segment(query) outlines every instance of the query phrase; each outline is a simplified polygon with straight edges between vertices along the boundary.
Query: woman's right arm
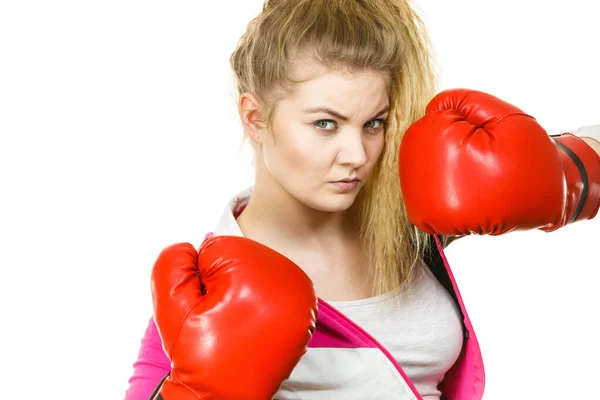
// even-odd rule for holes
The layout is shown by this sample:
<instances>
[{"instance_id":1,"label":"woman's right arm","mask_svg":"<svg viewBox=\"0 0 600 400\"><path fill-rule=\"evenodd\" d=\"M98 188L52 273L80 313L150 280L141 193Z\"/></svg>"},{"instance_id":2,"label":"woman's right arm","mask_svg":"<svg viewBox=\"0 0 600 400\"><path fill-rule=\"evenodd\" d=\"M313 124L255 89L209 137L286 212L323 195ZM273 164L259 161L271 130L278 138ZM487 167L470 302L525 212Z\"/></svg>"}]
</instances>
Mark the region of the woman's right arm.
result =
<instances>
[{"instance_id":1,"label":"woman's right arm","mask_svg":"<svg viewBox=\"0 0 600 400\"><path fill-rule=\"evenodd\" d=\"M170 371L170 362L165 353L162 346L162 342L155 324L154 320L151 318L141 343L141 347L137 359L133 365L134 369L133 375L129 378L129 387L126 392L125 400L148 400L161 381Z\"/></svg>"}]
</instances>

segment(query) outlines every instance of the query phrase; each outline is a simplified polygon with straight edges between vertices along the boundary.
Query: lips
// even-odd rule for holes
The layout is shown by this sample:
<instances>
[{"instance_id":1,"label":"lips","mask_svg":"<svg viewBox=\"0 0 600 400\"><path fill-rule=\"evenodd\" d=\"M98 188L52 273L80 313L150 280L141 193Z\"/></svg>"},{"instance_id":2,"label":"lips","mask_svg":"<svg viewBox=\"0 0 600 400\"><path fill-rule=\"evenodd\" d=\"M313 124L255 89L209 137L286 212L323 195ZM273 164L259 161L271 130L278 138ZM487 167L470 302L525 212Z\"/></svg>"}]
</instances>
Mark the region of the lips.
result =
<instances>
[{"instance_id":1,"label":"lips","mask_svg":"<svg viewBox=\"0 0 600 400\"><path fill-rule=\"evenodd\" d=\"M360 183L360 179L345 179L337 181L331 182L331 186L332 184L336 189L337 190L343 192L348 192L352 191L358 187Z\"/></svg>"}]
</instances>

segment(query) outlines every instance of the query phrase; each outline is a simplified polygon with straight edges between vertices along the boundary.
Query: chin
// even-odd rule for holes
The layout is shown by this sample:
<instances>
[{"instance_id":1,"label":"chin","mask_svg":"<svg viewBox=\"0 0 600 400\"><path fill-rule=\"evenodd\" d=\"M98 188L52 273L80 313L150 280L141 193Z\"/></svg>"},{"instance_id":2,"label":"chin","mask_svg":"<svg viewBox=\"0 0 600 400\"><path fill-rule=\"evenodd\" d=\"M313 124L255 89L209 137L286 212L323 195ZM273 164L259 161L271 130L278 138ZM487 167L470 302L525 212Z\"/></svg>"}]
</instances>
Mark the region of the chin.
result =
<instances>
[{"instance_id":1,"label":"chin","mask_svg":"<svg viewBox=\"0 0 600 400\"><path fill-rule=\"evenodd\" d=\"M316 197L317 201L312 200L311 204L307 204L312 208L319 211L335 213L339 212L343 212L349 209L354 203L357 197L356 193L347 193L345 194L330 194L322 196Z\"/></svg>"}]
</instances>

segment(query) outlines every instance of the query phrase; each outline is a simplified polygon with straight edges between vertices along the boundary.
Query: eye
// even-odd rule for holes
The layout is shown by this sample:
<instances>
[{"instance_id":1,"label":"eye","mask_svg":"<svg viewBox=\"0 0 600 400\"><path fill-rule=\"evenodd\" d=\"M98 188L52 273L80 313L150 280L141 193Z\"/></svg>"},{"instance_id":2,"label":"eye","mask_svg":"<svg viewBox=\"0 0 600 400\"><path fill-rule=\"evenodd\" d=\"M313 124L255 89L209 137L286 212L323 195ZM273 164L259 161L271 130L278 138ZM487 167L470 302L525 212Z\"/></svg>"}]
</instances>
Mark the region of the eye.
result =
<instances>
[{"instance_id":1,"label":"eye","mask_svg":"<svg viewBox=\"0 0 600 400\"><path fill-rule=\"evenodd\" d=\"M385 128L386 124L386 121L382 119L373 119L365 124L365 129L369 130L370 131L376 133Z\"/></svg>"},{"instance_id":2,"label":"eye","mask_svg":"<svg viewBox=\"0 0 600 400\"><path fill-rule=\"evenodd\" d=\"M336 130L337 126L336 122L332 120L320 120L313 123L313 125L318 129L327 132L333 132Z\"/></svg>"}]
</instances>

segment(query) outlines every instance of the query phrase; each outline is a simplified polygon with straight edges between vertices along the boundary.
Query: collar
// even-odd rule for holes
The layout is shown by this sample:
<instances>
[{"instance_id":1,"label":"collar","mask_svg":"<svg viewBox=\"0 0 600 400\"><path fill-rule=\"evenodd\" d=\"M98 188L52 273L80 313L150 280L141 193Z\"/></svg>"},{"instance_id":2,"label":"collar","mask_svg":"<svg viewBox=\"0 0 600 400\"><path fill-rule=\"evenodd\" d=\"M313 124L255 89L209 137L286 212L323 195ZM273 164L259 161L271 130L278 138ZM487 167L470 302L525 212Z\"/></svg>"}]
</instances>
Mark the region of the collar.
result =
<instances>
[{"instance_id":1,"label":"collar","mask_svg":"<svg viewBox=\"0 0 600 400\"><path fill-rule=\"evenodd\" d=\"M250 187L240 192L229 201L213 233L214 236L238 236L242 237L244 236L236 220L236 219L246 206L253 191L253 187Z\"/></svg>"}]
</instances>

